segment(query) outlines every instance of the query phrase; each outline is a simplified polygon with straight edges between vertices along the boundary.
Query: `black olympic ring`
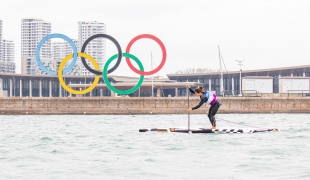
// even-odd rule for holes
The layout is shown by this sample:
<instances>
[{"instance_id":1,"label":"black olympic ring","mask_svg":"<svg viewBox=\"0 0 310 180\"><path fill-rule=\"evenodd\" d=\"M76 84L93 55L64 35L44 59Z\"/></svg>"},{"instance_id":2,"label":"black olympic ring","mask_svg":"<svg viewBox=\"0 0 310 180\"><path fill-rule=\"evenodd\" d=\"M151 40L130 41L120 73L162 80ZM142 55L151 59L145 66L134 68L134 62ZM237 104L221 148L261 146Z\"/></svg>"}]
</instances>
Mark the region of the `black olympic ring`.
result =
<instances>
[{"instance_id":1,"label":"black olympic ring","mask_svg":"<svg viewBox=\"0 0 310 180\"><path fill-rule=\"evenodd\" d=\"M86 47L90 41L96 38L102 37L110 40L116 45L118 52L118 58L116 63L112 68L108 70L108 74L113 72L120 65L122 57L122 51L120 46L118 42L112 37L106 34L97 34L88 38L84 43L81 50L82 53L86 53L84 52L86 48ZM102 72L100 71L95 70L88 66L84 57L81 57L82 62L86 69L94 74L98 75L102 75Z\"/></svg>"}]
</instances>

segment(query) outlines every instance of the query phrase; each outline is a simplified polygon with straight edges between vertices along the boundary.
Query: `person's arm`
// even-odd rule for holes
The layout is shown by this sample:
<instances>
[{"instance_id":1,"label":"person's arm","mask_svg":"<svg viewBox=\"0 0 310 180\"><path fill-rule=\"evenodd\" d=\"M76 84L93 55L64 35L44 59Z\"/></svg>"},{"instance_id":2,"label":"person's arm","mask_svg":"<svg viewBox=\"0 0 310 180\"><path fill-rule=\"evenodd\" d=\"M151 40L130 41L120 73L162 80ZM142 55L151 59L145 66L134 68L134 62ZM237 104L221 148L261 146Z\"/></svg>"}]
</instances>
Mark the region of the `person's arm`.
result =
<instances>
[{"instance_id":1,"label":"person's arm","mask_svg":"<svg viewBox=\"0 0 310 180\"><path fill-rule=\"evenodd\" d=\"M200 108L204 103L205 102L209 99L206 97L201 97L201 99L198 105L190 109L194 110Z\"/></svg>"},{"instance_id":2,"label":"person's arm","mask_svg":"<svg viewBox=\"0 0 310 180\"><path fill-rule=\"evenodd\" d=\"M194 94L195 93L194 90L193 91L189 85L186 85L191 93Z\"/></svg>"}]
</instances>

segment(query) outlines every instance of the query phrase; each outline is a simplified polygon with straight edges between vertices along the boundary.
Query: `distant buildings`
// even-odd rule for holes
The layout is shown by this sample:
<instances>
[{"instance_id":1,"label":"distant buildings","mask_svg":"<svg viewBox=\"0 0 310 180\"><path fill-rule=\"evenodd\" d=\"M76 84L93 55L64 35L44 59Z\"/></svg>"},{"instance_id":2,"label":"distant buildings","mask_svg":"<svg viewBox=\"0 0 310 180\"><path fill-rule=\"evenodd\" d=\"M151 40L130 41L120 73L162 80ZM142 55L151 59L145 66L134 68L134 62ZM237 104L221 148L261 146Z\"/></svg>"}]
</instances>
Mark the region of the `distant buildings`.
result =
<instances>
[{"instance_id":1,"label":"distant buildings","mask_svg":"<svg viewBox=\"0 0 310 180\"><path fill-rule=\"evenodd\" d=\"M64 41L62 42L52 42L52 59L63 59L68 55L73 53L72 47L71 46L68 42ZM79 44L78 40L72 39L72 41L73 41L77 48L77 49L79 48Z\"/></svg>"},{"instance_id":2,"label":"distant buildings","mask_svg":"<svg viewBox=\"0 0 310 180\"><path fill-rule=\"evenodd\" d=\"M299 66L265 69L247 70L243 70L241 80L239 71L231 71L223 73L223 79L224 91L221 92L221 72L181 74L167 74L167 78L145 78L139 90L128 95L131 97L148 97L152 96L152 86L155 93L154 96L167 97L174 97L187 96L189 92L185 85L189 84L193 88L199 86L203 86L205 90L214 92L219 96L249 96L260 97L258 96L281 97L293 96L298 97L310 97L310 65ZM71 94L62 87L57 76L49 75L26 75L16 74L12 75L4 74L0 74L0 81L3 85L0 89L0 98L3 91L2 96L7 96L12 97L16 96L23 97L69 97L84 96L88 97L111 96L116 95L107 87L101 75L99 79L99 82L93 90L86 94L82 95ZM82 76L75 75L63 77L67 86L74 89L86 89L93 81L94 77L90 76ZM108 78L115 88L120 89L129 89L136 85L139 77L131 77L110 75ZM242 86L240 90L240 82Z\"/></svg>"},{"instance_id":3,"label":"distant buildings","mask_svg":"<svg viewBox=\"0 0 310 180\"><path fill-rule=\"evenodd\" d=\"M0 20L0 60L2 56L2 20Z\"/></svg>"},{"instance_id":4,"label":"distant buildings","mask_svg":"<svg viewBox=\"0 0 310 180\"><path fill-rule=\"evenodd\" d=\"M72 47L71 46L68 42L64 41L62 42L52 42L52 52L53 68L54 70L57 69L60 64L65 57L73 53ZM66 73L66 75L80 75L81 73L81 66L80 61L77 61L77 62L74 67L70 72ZM78 50L79 45L78 40L72 39ZM71 64L71 61L70 61L66 63L66 67L67 66Z\"/></svg>"},{"instance_id":5,"label":"distant buildings","mask_svg":"<svg viewBox=\"0 0 310 180\"><path fill-rule=\"evenodd\" d=\"M47 75L38 65L36 58L36 49L38 44L43 38L52 33L51 28L51 23L41 19L31 18L26 18L21 20L21 74L32 74L41 75L39 74ZM56 70L63 59L68 55L73 53L71 45L64 40L60 42L54 39L50 39L43 44L40 50L40 59L42 63L47 69ZM13 41L3 39L3 24L1 19L0 21L0 73L15 73L15 45ZM80 51L84 42L93 35L106 33L106 28L105 23L93 21L80 21L78 24L78 39L72 39L79 51ZM85 52L90 55L96 60L100 67L102 67L105 61L106 55L106 42L104 38L96 38L87 45ZM85 76L92 75L82 64L79 58L73 69L65 75L81 75ZM92 63L87 61L90 67L94 68ZM67 67L70 63L70 60L66 65Z\"/></svg>"},{"instance_id":6,"label":"distant buildings","mask_svg":"<svg viewBox=\"0 0 310 180\"><path fill-rule=\"evenodd\" d=\"M7 40L2 40L1 54L0 67L0 72L5 73L15 73L15 67L16 69L15 62L15 45L13 41Z\"/></svg>"},{"instance_id":7,"label":"distant buildings","mask_svg":"<svg viewBox=\"0 0 310 180\"><path fill-rule=\"evenodd\" d=\"M41 70L37 63L35 55L37 46L40 41L47 35L51 34L51 23L40 19L28 18L30 19L22 19L21 24L22 29L21 30L22 39L21 42L21 68L22 74L47 74ZM40 51L40 58L43 65L49 69L56 70L63 59L68 55L73 53L72 47L69 43L64 40L60 42L54 39L50 39L43 44ZM92 35L105 33L105 25L104 23L88 21L82 21L78 23L78 40L72 39L76 46L79 52L83 44L82 43ZM87 46L85 52L93 57L98 63L101 68L105 60L105 39L99 38L91 41ZM79 59L76 64L72 70L65 75L93 75L82 65ZM90 67L94 68L91 63L89 63ZM71 63L69 62L65 65L67 66Z\"/></svg>"},{"instance_id":8,"label":"distant buildings","mask_svg":"<svg viewBox=\"0 0 310 180\"><path fill-rule=\"evenodd\" d=\"M3 37L3 32L2 27L3 29L2 20L0 20L0 73L15 73L15 67L16 69L15 62L15 45L13 41L9 40L4 40Z\"/></svg>"},{"instance_id":9,"label":"distant buildings","mask_svg":"<svg viewBox=\"0 0 310 180\"><path fill-rule=\"evenodd\" d=\"M2 58L1 59L6 61L7 62L14 62L15 60L15 45L13 41L9 40L2 40L2 47L1 54Z\"/></svg>"},{"instance_id":10,"label":"distant buildings","mask_svg":"<svg viewBox=\"0 0 310 180\"><path fill-rule=\"evenodd\" d=\"M87 39L93 35L106 33L106 27L104 23L93 21L80 21L82 22L78 22L78 39L80 43L79 45L79 49L80 51L83 45L83 44ZM101 38L97 38L93 40L87 45L85 52L90 55L96 60L99 65L101 68L105 60L106 47L106 43L105 39ZM83 66L81 66L82 68L81 67L82 72L81 75L95 75L90 72ZM92 63L88 63L90 67L94 68L94 67Z\"/></svg>"},{"instance_id":11,"label":"distant buildings","mask_svg":"<svg viewBox=\"0 0 310 180\"><path fill-rule=\"evenodd\" d=\"M35 54L36 48L39 42L46 36L50 34L51 34L51 23L38 19L28 18L30 19L22 19L21 22L21 70L22 74L46 74L42 71L41 71L36 61ZM44 66L51 68L53 67L53 63L51 57L52 57L51 50L51 41L49 40L43 44L40 54L41 60Z\"/></svg>"}]
</instances>

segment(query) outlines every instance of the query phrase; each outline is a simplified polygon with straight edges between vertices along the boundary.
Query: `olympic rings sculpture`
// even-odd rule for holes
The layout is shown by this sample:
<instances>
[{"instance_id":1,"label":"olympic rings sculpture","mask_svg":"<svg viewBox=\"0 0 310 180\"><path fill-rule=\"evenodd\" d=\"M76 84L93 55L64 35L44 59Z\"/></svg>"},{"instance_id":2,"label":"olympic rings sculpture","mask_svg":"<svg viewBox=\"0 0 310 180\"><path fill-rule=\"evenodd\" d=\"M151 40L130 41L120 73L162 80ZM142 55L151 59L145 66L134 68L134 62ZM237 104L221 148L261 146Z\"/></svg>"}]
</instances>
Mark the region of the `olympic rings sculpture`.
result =
<instances>
[{"instance_id":1,"label":"olympic rings sculpture","mask_svg":"<svg viewBox=\"0 0 310 180\"><path fill-rule=\"evenodd\" d=\"M144 75L150 75L154 74L160 70L164 66L166 59L166 50L164 45L161 40L154 36L149 34L142 34L137 36L131 40L127 46L125 53L123 53L119 44L113 37L106 34L97 34L90 37L85 41L81 49L81 52L77 52L77 49L73 41L65 35L56 33L55 34L51 34L43 38L39 43L36 49L36 60L39 66L42 70L48 74L54 75L58 76L59 81L62 87L67 91L73 94L85 94L89 92L95 88L99 81L99 75L102 75L105 83L110 90L118 94L129 94L134 92L139 89L142 84L144 79ZM40 57L40 51L42 46L45 42L52 38L60 38L68 42L71 46L73 50L73 53L66 56L62 61L59 66L58 71L53 71L46 68L42 63ZM142 38L146 38L151 39L158 43L163 53L162 60L158 67L150 71L144 71L144 68L140 60L135 56L129 53L133 43ZM86 69L90 72L96 75L95 79L92 85L86 89L82 90L75 90L67 86L63 79L63 75L73 69L73 68L77 61L77 57L81 57L82 62ZM140 75L139 81L135 86L128 90L119 90L112 86L108 79L107 75L111 73L117 69L121 62L122 57L125 57L127 63L131 70ZM87 46L92 40L98 38L105 38L113 42L117 48L117 53L108 59L103 68L102 72L100 72L98 64L94 58L84 52ZM91 61L95 69L91 69L86 62L85 58ZM136 69L131 63L130 59L134 60L138 65L140 70ZM112 68L108 70L109 65L116 59L118 60ZM73 59L71 63L68 67L64 68L65 64L71 59Z\"/></svg>"}]
</instances>

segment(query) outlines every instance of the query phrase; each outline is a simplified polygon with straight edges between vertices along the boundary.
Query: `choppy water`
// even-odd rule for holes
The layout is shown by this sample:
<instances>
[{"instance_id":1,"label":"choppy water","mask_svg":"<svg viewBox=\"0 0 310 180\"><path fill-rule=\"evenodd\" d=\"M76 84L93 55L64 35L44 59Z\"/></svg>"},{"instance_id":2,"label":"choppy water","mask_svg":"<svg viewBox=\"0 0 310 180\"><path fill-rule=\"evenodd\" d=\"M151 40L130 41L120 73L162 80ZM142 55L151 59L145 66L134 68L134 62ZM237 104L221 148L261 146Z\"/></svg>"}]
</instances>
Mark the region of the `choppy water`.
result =
<instances>
[{"instance_id":1,"label":"choppy water","mask_svg":"<svg viewBox=\"0 0 310 180\"><path fill-rule=\"evenodd\" d=\"M281 128L282 132L243 134L205 134L161 133L139 133L138 128L173 127L187 126L187 115L92 115L32 116L0 116L0 179L134 179L310 179L310 114L219 114L218 117L237 122L242 122L252 125ZM191 127L211 127L205 115L191 115ZM217 121L218 127L236 127L236 125L223 121Z\"/></svg>"}]
</instances>

